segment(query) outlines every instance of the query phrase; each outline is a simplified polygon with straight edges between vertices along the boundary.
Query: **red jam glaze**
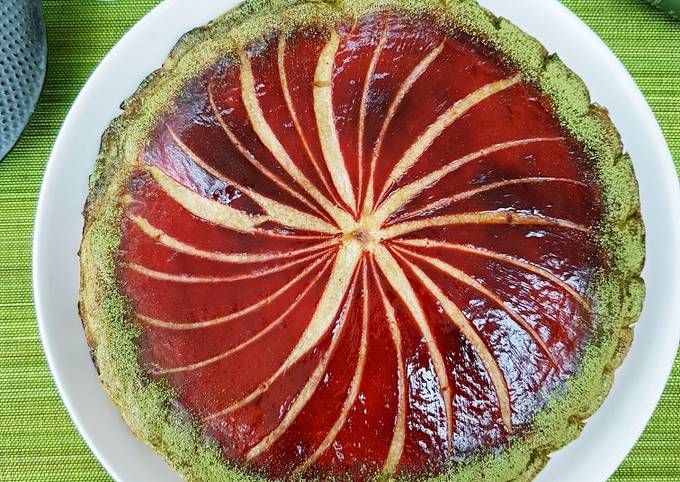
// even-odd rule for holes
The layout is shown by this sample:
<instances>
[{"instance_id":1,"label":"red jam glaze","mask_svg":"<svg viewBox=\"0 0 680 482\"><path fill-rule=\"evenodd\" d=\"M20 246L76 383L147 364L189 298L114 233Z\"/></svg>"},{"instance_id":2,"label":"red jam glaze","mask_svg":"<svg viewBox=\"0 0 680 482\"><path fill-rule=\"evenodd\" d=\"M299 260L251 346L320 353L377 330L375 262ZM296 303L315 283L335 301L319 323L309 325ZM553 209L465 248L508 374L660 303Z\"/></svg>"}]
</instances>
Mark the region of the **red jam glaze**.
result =
<instances>
[{"instance_id":1,"label":"red jam glaze","mask_svg":"<svg viewBox=\"0 0 680 482\"><path fill-rule=\"evenodd\" d=\"M544 95L526 82L515 83L479 99L479 90L518 74L488 49L464 35L443 33L430 19L410 19L386 13L337 27L338 47L332 62L332 118L341 159L325 160L323 142L315 106L317 62L332 34L313 27L280 38L274 35L217 64L186 86L171 114L159 121L128 183L120 251L120 284L130 301L143 335L139 336L140 362L153 378L165 378L178 392L177 402L203 424L207 436L217 441L227 461L280 479L304 470L309 476L366 479L375 473L438 473L445 464L505 443L509 435L527 429L551 392L575 372L595 320L586 297L592 275L603 263L593 235L601 215L600 193L584 150L560 128ZM371 226L381 207L425 177L448 166L448 171L416 190ZM346 171L357 205L347 205L331 172L335 161ZM466 98L472 105L429 139L432 126ZM395 167L421 140L422 148L402 174L390 180ZM235 211L263 221L246 227L228 216ZM185 187L204 200L196 205L178 195ZM464 332L450 314L452 304L467 327ZM314 218L323 228L299 221Z\"/></svg>"},{"instance_id":2,"label":"red jam glaze","mask_svg":"<svg viewBox=\"0 0 680 482\"><path fill-rule=\"evenodd\" d=\"M323 160L323 155L315 152L310 145L307 134L303 142L298 134L283 93L282 80L279 72L277 43L273 41L262 52L258 52L252 56L251 65L258 96L258 100L266 121L287 152L308 179L325 195L330 197L338 204L337 192L333 189L329 173ZM231 104L222 99L221 95L216 95L215 100L220 109L229 109ZM286 75L286 81L289 89L293 89L297 79L293 78L289 80ZM216 82L216 92L223 90L225 85Z\"/></svg>"}]
</instances>

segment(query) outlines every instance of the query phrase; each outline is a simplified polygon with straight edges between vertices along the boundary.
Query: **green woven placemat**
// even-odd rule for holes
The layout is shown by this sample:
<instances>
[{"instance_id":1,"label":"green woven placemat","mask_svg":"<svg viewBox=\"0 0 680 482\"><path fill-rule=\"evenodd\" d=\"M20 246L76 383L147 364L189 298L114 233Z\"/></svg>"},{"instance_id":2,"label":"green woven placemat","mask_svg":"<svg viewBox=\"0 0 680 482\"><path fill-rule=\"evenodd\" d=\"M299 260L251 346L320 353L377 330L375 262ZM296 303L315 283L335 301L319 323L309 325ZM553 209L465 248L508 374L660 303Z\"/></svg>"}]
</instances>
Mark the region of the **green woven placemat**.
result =
<instances>
[{"instance_id":1,"label":"green woven placemat","mask_svg":"<svg viewBox=\"0 0 680 482\"><path fill-rule=\"evenodd\" d=\"M44 0L49 46L48 73L41 101L28 129L12 152L0 166L0 481L94 482L111 480L88 449L73 426L58 396L42 352L33 311L30 274L30 245L35 204L46 161L62 120L82 85L93 69L118 38L139 18L156 4L157 0L120 0L109 2L90 0ZM564 0L565 4L582 17L608 44L627 66L649 101L663 128L679 169L680 151L680 25L639 0ZM680 482L680 358L657 410L639 442L611 481Z\"/></svg>"}]
</instances>

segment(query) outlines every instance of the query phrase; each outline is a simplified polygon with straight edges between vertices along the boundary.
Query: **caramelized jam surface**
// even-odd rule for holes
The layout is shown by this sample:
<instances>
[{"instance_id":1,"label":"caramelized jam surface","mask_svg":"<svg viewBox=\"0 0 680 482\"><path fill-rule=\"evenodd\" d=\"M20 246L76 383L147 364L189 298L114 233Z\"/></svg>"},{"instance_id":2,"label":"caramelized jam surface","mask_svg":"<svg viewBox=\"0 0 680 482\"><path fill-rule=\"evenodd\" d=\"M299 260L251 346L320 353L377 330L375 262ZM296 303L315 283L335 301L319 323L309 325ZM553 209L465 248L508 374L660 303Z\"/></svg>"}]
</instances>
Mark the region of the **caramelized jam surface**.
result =
<instances>
[{"instance_id":1,"label":"caramelized jam surface","mask_svg":"<svg viewBox=\"0 0 680 482\"><path fill-rule=\"evenodd\" d=\"M302 472L323 477L348 475L362 481L374 473L439 472L445 462L501 444L528 425L551 391L575 371L593 320L585 293L600 259L592 231L600 216L599 191L581 148L559 127L546 97L488 50L465 36L442 33L431 22L381 14L331 32L311 28L264 40L206 72L186 87L173 113L159 123L130 182L120 253L122 286L131 301L143 334L138 341L143 365L154 378L167 378L178 394L178 402L198 419L232 464L253 467L274 478Z\"/></svg>"}]
</instances>

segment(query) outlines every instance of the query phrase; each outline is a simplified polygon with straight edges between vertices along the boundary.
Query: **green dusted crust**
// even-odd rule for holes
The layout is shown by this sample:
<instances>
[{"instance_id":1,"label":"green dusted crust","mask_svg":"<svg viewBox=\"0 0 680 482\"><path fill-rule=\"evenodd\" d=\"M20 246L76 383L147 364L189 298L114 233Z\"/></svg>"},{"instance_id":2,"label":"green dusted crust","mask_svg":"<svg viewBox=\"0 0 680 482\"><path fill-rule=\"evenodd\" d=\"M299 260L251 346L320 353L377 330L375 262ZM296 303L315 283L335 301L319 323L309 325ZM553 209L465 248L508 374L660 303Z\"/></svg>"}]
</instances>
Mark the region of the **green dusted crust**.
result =
<instances>
[{"instance_id":1,"label":"green dusted crust","mask_svg":"<svg viewBox=\"0 0 680 482\"><path fill-rule=\"evenodd\" d=\"M579 371L556 391L529 427L500 449L452 466L431 481L488 482L524 481L533 479L547 462L550 454L578 436L587 418L597 410L610 390L614 373L628 351L644 299L644 284L640 276L644 260L644 227L640 215L638 189L630 158L623 151L619 135L604 108L592 104L585 84L554 55L549 55L541 44L504 19L497 18L471 0L377 0L307 0L249 0L214 21L183 36L161 68L148 77L133 96L123 103L123 114L112 122L104 135L84 212L85 224L81 248L81 288L80 311L88 342L104 388L120 408L126 422L137 436L155 449L188 481L257 481L266 479L227 464L216 445L203 435L189 415L175 406L173 390L162 382L150 380L139 364L135 339L140 333L132 319L128 304L117 283L116 255L120 239L122 196L128 176L158 117L172 109L173 102L185 83L222 57L234 55L236 48L276 30L288 30L311 23L331 25L335 22L385 9L396 10L412 15L431 13L443 28L463 30L481 42L493 47L551 99L554 109L563 126L586 147L599 179L605 210L598 241L610 264L595 275L589 295L597 314L592 338L582 359Z\"/></svg>"}]
</instances>

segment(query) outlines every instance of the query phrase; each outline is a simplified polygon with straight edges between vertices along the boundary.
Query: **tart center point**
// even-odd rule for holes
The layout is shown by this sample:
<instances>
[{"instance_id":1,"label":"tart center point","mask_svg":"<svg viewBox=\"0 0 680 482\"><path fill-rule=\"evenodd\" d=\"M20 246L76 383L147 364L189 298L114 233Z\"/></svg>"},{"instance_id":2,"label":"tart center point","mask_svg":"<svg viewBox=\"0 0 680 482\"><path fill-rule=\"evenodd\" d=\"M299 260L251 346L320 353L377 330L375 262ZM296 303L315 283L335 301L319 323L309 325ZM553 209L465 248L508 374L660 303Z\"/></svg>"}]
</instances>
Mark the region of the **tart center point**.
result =
<instances>
[{"instance_id":1,"label":"tart center point","mask_svg":"<svg viewBox=\"0 0 680 482\"><path fill-rule=\"evenodd\" d=\"M359 224L346 232L343 237L343 242L346 243L356 242L366 251L372 251L376 245L380 242L379 234L361 224Z\"/></svg>"}]
</instances>

